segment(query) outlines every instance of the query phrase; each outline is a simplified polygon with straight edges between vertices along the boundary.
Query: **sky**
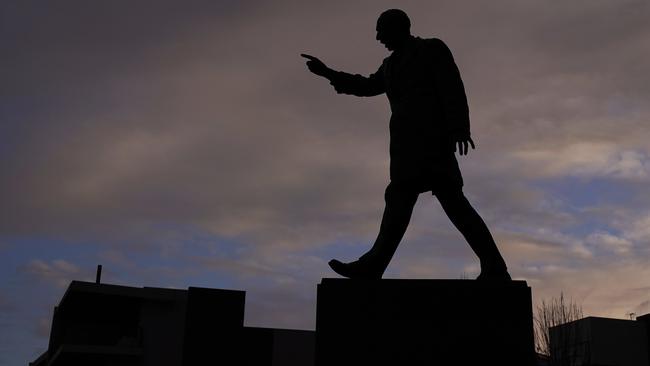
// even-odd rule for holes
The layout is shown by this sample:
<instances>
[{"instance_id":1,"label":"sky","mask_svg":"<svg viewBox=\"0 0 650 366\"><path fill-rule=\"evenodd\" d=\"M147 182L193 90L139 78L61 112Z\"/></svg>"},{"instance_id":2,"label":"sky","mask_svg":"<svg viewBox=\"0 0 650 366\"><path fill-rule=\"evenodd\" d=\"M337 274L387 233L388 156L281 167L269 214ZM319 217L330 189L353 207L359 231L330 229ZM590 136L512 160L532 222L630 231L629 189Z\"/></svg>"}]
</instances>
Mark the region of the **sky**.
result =
<instances>
[{"instance_id":1,"label":"sky","mask_svg":"<svg viewBox=\"0 0 650 366\"><path fill-rule=\"evenodd\" d=\"M475 151L458 158L465 182L464 192L489 226L514 278L529 282L535 304L563 293L582 305L585 315L619 318L650 313L650 102L650 2L646 0L336 1L58 1L7 0L0 3L0 349L0 365L26 364L46 350L52 311L71 280L94 280L96 265L103 264L103 283L180 288L195 286L246 290L246 325L314 330L316 287L322 277L336 277L326 264L331 258L352 261L368 249L377 234L388 177L388 104L385 96L362 98L336 94L328 82L309 73L299 53L314 54L334 69L369 75L388 53L375 39L375 22L381 11L399 6L410 15L413 35L442 38L452 50L467 92ZM472 278L479 273L478 261L431 194L421 194L404 240L384 277L391 278Z\"/></svg>"}]
</instances>

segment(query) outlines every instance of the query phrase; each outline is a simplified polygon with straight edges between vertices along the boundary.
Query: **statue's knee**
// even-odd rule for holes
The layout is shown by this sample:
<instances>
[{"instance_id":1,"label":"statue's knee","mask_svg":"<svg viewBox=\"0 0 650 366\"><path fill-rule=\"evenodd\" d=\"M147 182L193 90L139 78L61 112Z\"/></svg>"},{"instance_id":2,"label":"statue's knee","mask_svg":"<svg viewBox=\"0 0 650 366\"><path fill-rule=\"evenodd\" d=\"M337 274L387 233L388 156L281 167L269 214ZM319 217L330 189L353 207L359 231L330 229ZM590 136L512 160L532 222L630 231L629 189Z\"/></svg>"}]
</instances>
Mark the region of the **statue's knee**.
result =
<instances>
[{"instance_id":1,"label":"statue's knee","mask_svg":"<svg viewBox=\"0 0 650 366\"><path fill-rule=\"evenodd\" d=\"M413 201L417 200L418 193L412 191L405 187L391 182L387 187L385 191L384 198L386 203L409 203L409 204Z\"/></svg>"},{"instance_id":2,"label":"statue's knee","mask_svg":"<svg viewBox=\"0 0 650 366\"><path fill-rule=\"evenodd\" d=\"M469 204L461 189L451 189L447 190L444 190L434 193L440 202L443 207L456 208L461 208Z\"/></svg>"}]
</instances>

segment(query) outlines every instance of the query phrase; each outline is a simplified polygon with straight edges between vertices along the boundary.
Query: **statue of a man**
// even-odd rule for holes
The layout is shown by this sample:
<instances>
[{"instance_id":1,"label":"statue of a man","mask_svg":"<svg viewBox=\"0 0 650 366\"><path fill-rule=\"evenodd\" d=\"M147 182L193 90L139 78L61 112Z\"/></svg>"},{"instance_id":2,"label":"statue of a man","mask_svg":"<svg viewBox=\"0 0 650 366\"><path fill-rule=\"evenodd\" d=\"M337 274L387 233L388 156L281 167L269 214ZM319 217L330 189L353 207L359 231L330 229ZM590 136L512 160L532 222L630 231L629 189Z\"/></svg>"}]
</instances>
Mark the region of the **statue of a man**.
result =
<instances>
[{"instance_id":1,"label":"statue of a man","mask_svg":"<svg viewBox=\"0 0 650 366\"><path fill-rule=\"evenodd\" d=\"M408 226L413 208L420 193L430 192L437 197L444 211L469 244L480 260L481 270L478 280L511 280L506 265L485 223L463 194L463 181L455 154L467 155L469 146L476 147L470 135L469 112L463 83L451 53L446 44L437 38L428 39L412 36L410 32L410 18L400 9L391 9L381 13L376 26L376 39L392 53L384 59L379 69L368 77L332 70L316 57L304 54L310 71L329 80L337 92L359 96L375 96L386 92L392 112L390 123L390 181L385 192L385 208L378 236L372 248L356 261L344 263L334 259L328 263L336 273L348 278L381 279Z\"/></svg>"}]
</instances>

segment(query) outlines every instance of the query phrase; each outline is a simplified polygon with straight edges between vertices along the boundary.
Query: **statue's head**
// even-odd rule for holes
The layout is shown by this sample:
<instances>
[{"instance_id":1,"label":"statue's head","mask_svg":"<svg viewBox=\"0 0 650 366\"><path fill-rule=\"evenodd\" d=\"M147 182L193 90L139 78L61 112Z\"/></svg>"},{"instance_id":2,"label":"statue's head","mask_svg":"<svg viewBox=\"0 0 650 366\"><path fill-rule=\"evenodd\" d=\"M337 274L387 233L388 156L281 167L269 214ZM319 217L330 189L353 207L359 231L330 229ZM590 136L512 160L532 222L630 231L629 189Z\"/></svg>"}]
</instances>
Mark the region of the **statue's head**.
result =
<instances>
[{"instance_id":1,"label":"statue's head","mask_svg":"<svg viewBox=\"0 0 650 366\"><path fill-rule=\"evenodd\" d=\"M379 17L377 21L376 31L377 31L376 39L386 47L389 51L399 50L410 37L410 28L411 24L408 15L403 11L399 9L390 9L383 12Z\"/></svg>"}]
</instances>

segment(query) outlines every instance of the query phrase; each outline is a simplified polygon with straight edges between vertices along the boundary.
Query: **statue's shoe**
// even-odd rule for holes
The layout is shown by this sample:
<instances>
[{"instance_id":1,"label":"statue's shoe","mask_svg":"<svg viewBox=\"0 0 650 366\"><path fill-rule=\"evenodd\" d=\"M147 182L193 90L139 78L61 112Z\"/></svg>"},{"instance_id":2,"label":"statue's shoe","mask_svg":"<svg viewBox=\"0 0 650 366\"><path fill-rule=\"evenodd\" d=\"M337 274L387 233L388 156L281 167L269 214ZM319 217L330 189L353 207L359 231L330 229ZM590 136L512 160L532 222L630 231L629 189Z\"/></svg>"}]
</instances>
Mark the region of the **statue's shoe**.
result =
<instances>
[{"instance_id":1,"label":"statue's shoe","mask_svg":"<svg viewBox=\"0 0 650 366\"><path fill-rule=\"evenodd\" d=\"M373 271L366 266L357 261L346 263L341 262L333 258L328 264L332 269L336 273L344 277L352 279L362 279L366 280L375 279L381 279L382 274L376 271Z\"/></svg>"},{"instance_id":2,"label":"statue's shoe","mask_svg":"<svg viewBox=\"0 0 650 366\"><path fill-rule=\"evenodd\" d=\"M508 270L503 270L505 271L493 272L483 272L483 270L476 279L477 280L482 281L499 282L503 282L512 281L511 277L507 271Z\"/></svg>"}]
</instances>

